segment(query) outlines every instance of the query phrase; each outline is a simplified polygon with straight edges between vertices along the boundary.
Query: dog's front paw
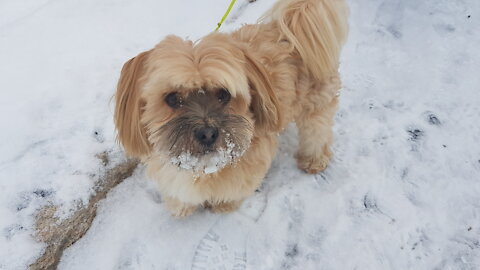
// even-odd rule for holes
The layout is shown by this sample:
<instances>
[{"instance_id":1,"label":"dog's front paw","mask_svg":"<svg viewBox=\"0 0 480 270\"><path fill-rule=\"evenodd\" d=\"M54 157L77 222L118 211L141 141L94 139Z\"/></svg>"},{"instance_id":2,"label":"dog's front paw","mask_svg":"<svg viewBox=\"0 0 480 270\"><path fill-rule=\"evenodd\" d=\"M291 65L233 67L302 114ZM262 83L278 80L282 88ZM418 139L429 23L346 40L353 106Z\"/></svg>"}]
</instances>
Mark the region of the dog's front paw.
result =
<instances>
[{"instance_id":1,"label":"dog's front paw","mask_svg":"<svg viewBox=\"0 0 480 270\"><path fill-rule=\"evenodd\" d=\"M297 164L300 169L310 174L316 174L326 169L332 155L331 151L326 146L324 150L322 153L314 155L304 155L300 153L297 153L296 157L297 161Z\"/></svg>"},{"instance_id":2,"label":"dog's front paw","mask_svg":"<svg viewBox=\"0 0 480 270\"><path fill-rule=\"evenodd\" d=\"M217 213L227 213L232 212L238 209L241 204L241 201L231 201L227 202L224 202L212 204L213 203L208 203L208 205L206 205L206 208L210 209L212 212Z\"/></svg>"},{"instance_id":3,"label":"dog's front paw","mask_svg":"<svg viewBox=\"0 0 480 270\"><path fill-rule=\"evenodd\" d=\"M180 218L189 216L190 215L196 210L197 206L195 205L186 204L181 202L176 199L170 198L166 198L165 201L166 205L172 216Z\"/></svg>"}]
</instances>

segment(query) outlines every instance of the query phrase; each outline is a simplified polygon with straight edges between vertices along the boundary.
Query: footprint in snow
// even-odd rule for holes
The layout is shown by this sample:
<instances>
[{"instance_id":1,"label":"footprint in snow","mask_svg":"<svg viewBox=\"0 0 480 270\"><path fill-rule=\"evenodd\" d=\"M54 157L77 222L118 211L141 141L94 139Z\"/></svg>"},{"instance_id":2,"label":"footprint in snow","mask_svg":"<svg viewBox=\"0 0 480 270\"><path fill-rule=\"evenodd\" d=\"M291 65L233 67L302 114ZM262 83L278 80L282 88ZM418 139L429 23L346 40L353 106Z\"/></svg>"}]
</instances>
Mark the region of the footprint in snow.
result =
<instances>
[{"instance_id":1,"label":"footprint in snow","mask_svg":"<svg viewBox=\"0 0 480 270\"><path fill-rule=\"evenodd\" d=\"M256 196L247 200L238 211L232 214L228 214L221 216L200 241L195 252L192 262L192 270L206 270L210 269L233 270L239 270L246 269L247 258L246 249L247 236L252 226L260 217L263 213L267 203L265 194L256 194Z\"/></svg>"},{"instance_id":2,"label":"footprint in snow","mask_svg":"<svg viewBox=\"0 0 480 270\"><path fill-rule=\"evenodd\" d=\"M245 241L243 233L238 234L235 230L235 237L225 237L225 235L219 235L216 231L217 228L211 228L205 236L203 237L198 246L193 259L192 270L209 269L239 270L246 269L246 262ZM228 234L232 233L230 228L224 228ZM235 224L231 224L235 226L242 226ZM225 226L223 224L218 228Z\"/></svg>"},{"instance_id":3,"label":"footprint in snow","mask_svg":"<svg viewBox=\"0 0 480 270\"><path fill-rule=\"evenodd\" d=\"M439 119L434 113L428 111L424 113L424 116L429 125L435 125L437 126L441 125L441 121Z\"/></svg>"}]
</instances>

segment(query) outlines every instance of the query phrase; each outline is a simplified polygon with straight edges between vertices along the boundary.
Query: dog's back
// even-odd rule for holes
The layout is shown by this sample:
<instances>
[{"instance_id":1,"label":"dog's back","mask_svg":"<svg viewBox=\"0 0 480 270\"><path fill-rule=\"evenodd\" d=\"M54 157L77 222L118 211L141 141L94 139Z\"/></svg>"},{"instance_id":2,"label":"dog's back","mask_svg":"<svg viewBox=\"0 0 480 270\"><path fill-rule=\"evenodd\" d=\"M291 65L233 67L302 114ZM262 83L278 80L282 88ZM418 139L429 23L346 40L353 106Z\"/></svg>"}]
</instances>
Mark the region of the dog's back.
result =
<instances>
[{"instance_id":1,"label":"dog's back","mask_svg":"<svg viewBox=\"0 0 480 270\"><path fill-rule=\"evenodd\" d=\"M348 31L348 8L344 0L281 0L273 8L269 10L262 20L265 22L272 22L278 29L282 35L281 39L286 39L292 44L313 76L320 81L336 73L338 69L338 63L342 45L345 43Z\"/></svg>"}]
</instances>

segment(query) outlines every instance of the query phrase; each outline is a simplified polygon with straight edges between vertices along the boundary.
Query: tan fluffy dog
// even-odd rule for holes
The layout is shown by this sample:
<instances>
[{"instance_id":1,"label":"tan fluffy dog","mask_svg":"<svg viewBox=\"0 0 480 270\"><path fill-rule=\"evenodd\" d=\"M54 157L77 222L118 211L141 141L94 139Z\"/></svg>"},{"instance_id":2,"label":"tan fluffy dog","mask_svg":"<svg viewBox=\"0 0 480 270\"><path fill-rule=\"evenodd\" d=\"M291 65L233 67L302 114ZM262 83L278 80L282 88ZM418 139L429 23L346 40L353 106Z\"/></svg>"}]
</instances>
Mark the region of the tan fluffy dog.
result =
<instances>
[{"instance_id":1,"label":"tan fluffy dog","mask_svg":"<svg viewBox=\"0 0 480 270\"><path fill-rule=\"evenodd\" d=\"M163 198L172 214L178 216L190 215L198 206L208 207L214 211L225 212L235 210L245 198L251 195L260 184L270 166L275 154L278 134L291 122L295 121L299 131L300 143L297 155L298 167L310 173L317 173L326 167L331 156L330 145L332 141L332 123L337 104L337 93L340 88L338 73L340 51L347 34L347 8L344 0L282 0L271 9L259 24L245 26L231 34L211 33L195 43L175 36L168 36L154 48L137 56L126 63L122 70L116 96L115 122L119 139L128 154L139 158L145 163L149 176L157 181Z\"/></svg>"}]
</instances>

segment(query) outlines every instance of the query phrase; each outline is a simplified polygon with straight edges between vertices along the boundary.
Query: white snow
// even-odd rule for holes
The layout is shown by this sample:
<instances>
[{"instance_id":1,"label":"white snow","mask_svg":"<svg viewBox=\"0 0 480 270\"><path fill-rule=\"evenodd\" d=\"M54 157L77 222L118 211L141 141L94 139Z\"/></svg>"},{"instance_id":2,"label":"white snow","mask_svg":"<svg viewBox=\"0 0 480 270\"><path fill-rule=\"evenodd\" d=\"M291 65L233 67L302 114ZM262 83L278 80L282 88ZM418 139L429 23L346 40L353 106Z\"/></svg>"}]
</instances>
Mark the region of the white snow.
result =
<instances>
[{"instance_id":1,"label":"white snow","mask_svg":"<svg viewBox=\"0 0 480 270\"><path fill-rule=\"evenodd\" d=\"M312 176L297 169L293 158L298 141L293 124L280 138L278 154L261 188L234 214L220 215L200 210L188 219L177 220L168 214L152 181L147 181L142 167L101 202L98 215L88 233L64 253L59 269L199 269L203 268L256 269L480 269L480 76L480 2L476 0L385 0L351 1L351 32L342 56L341 72L344 87L340 93L341 102L335 125L334 159L325 172ZM0 269L25 269L41 252L43 246L31 238L35 210L46 204L61 205L60 217L66 217L78 205L87 201L98 175L104 170L95 154L107 150L113 158L112 165L123 158L114 138L111 100L122 64L140 52L151 48L169 33L195 40L213 30L230 1L103 0L27 1L0 1L0 122L3 128L0 137ZM251 4L240 0L220 30L226 32L255 21L275 1L259 0Z\"/></svg>"}]
</instances>

